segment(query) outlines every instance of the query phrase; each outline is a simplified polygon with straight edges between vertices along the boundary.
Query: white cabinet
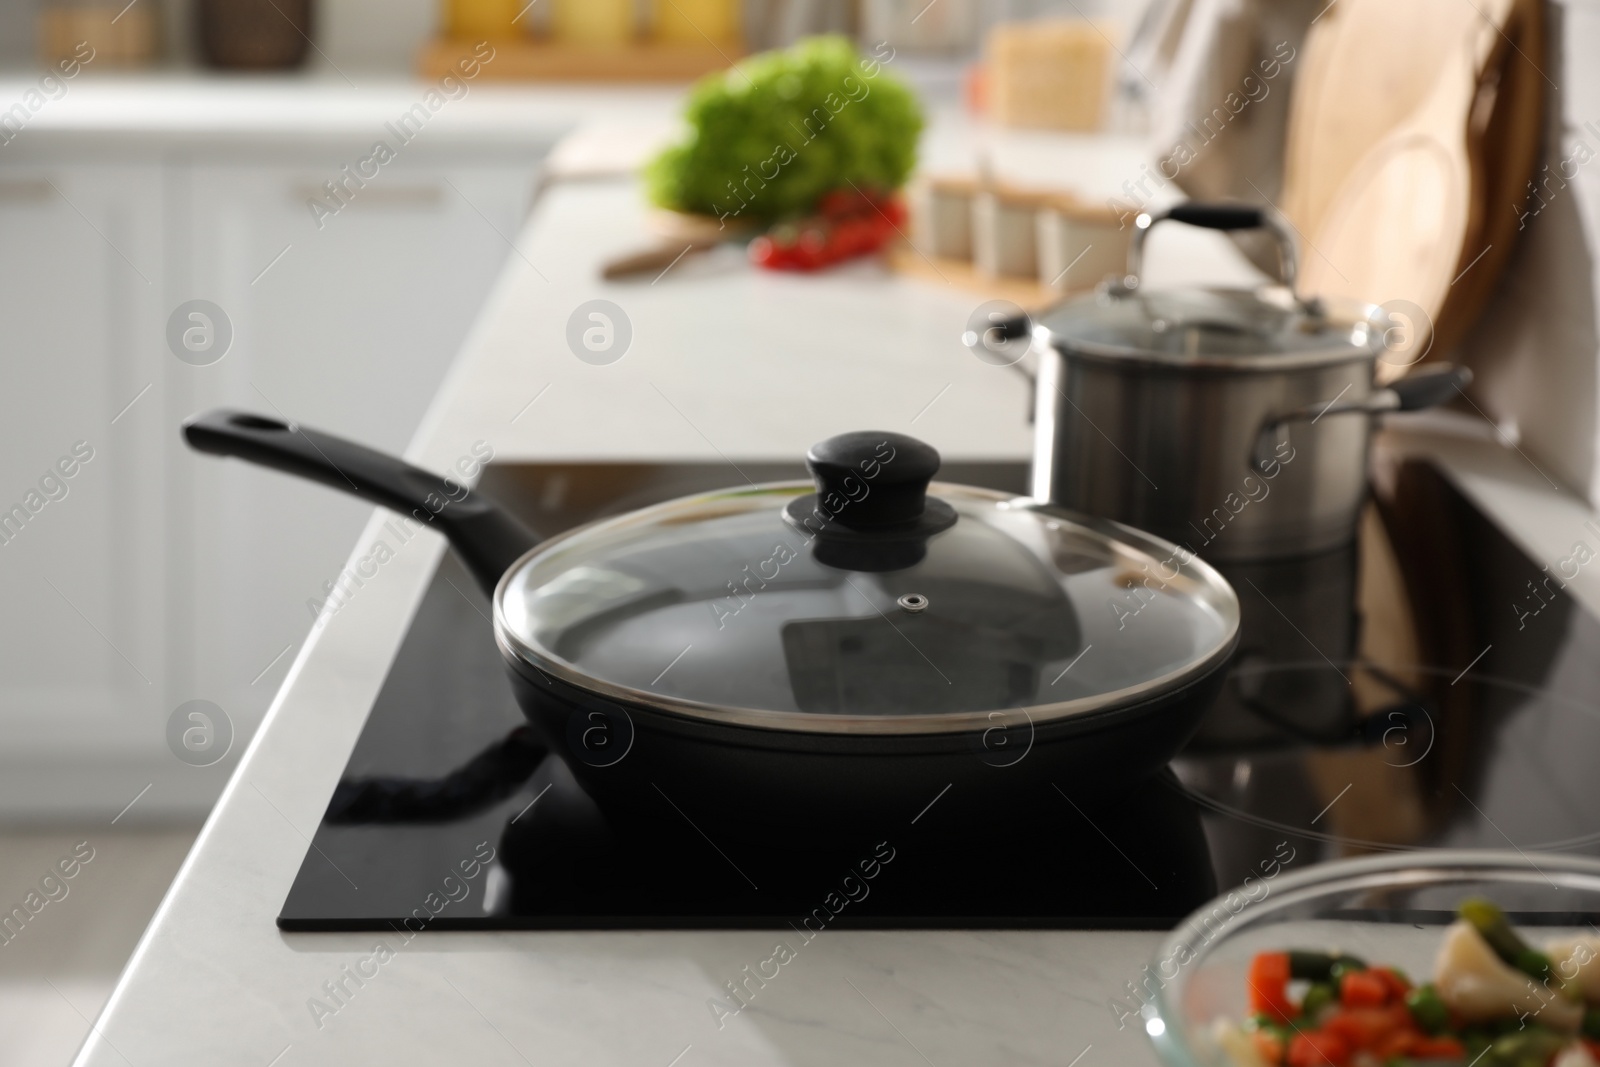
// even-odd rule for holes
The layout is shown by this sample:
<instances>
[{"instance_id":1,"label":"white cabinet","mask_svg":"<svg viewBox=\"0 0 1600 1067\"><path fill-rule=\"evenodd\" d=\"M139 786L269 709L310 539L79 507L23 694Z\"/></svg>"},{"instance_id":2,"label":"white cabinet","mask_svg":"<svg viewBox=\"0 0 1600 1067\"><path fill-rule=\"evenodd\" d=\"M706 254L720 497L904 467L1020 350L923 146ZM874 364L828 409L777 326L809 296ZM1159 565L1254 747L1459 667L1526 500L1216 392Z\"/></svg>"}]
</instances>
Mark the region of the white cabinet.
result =
<instances>
[{"instance_id":1,"label":"white cabinet","mask_svg":"<svg viewBox=\"0 0 1600 1067\"><path fill-rule=\"evenodd\" d=\"M163 490L161 448L139 419L155 413L147 394L144 408L111 420L142 389L156 363L163 256L162 176L158 165L29 166L0 169L0 479L0 508L9 513L0 554L0 767L0 803L49 807L48 792L70 802L87 784L68 772L107 753L148 747L142 733L165 699L163 508L148 506ZM56 465L79 442L89 461Z\"/></svg>"},{"instance_id":2,"label":"white cabinet","mask_svg":"<svg viewBox=\"0 0 1600 1067\"><path fill-rule=\"evenodd\" d=\"M474 318L529 207L541 144L474 154L461 148L398 159L319 228L306 202L354 156L350 145L233 145L209 152L203 144L150 152L140 161L0 159L0 512L19 503L79 440L94 452L43 504L0 553L0 815L113 814L148 783L138 814L204 810L253 731L313 620L307 605L339 571L370 507L279 475L191 453L179 442L179 423L191 413L219 404L246 408L318 425L385 449L403 449ZM174 707L193 698L212 701L225 710L237 734L230 757L208 769L183 764L167 750L166 721ZM200 367L176 358L166 340L168 315L193 298L212 301L231 323L232 345L220 360Z\"/></svg>"}]
</instances>

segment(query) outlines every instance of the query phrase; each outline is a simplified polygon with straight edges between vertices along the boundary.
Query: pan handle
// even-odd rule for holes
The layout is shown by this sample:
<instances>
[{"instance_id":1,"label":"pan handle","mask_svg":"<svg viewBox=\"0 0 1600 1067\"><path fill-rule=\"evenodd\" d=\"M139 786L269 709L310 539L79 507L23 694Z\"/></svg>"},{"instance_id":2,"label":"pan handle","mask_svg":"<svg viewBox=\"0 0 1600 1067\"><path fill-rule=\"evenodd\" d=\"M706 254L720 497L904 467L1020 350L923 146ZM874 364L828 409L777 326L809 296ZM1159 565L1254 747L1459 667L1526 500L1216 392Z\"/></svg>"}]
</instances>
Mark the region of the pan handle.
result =
<instances>
[{"instance_id":1,"label":"pan handle","mask_svg":"<svg viewBox=\"0 0 1600 1067\"><path fill-rule=\"evenodd\" d=\"M493 501L455 481L417 468L401 459L331 435L272 418L236 410L218 409L190 418L182 428L188 446L200 452L234 457L327 486L395 511L444 534L482 588L492 596L502 574L541 539Z\"/></svg>"},{"instance_id":2,"label":"pan handle","mask_svg":"<svg viewBox=\"0 0 1600 1067\"><path fill-rule=\"evenodd\" d=\"M1270 417L1262 423L1252 451L1251 466L1255 471L1266 472L1274 460L1278 447L1288 440L1288 427L1291 422L1304 421L1314 422L1323 417L1354 413L1373 415L1398 411L1413 411L1441 405L1472 382L1473 374L1470 368L1449 364L1435 364L1400 379L1360 400L1321 402Z\"/></svg>"}]
</instances>

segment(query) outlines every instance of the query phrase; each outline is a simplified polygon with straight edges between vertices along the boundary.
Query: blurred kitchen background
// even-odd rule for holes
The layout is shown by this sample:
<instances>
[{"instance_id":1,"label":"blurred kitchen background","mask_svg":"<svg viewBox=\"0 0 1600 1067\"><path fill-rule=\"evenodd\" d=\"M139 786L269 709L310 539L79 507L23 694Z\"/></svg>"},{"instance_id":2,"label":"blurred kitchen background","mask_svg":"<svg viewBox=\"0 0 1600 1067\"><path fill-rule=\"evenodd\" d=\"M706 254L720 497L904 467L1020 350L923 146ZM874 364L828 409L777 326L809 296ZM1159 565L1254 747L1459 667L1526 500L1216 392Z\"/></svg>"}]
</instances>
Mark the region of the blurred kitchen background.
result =
<instances>
[{"instance_id":1,"label":"blurred kitchen background","mask_svg":"<svg viewBox=\"0 0 1600 1067\"><path fill-rule=\"evenodd\" d=\"M222 402L325 426L387 450L405 449L500 272L543 181L625 168L671 132L688 81L741 55L827 32L894 47L893 71L920 93L928 117L912 229L931 257L970 264L971 290L1033 306L1116 268L1116 258L1071 269L1073 227L1122 234L1123 213L1193 195L1272 202L1308 228L1336 212L1317 180L1348 171L1370 145L1424 121L1458 51L1497 56L1506 73L1488 158L1461 162L1496 176L1464 224L1486 258L1465 264L1459 241L1430 259L1380 243L1366 256L1377 282L1335 277L1302 251L1318 291L1375 285L1367 299L1405 298L1426 312L1416 329L1479 371L1472 398L1491 431L1572 492L1600 504L1600 337L1593 258L1600 245L1600 179L1586 163L1600 144L1600 1L1472 5L1449 42L1427 3L1394 15L1424 24L1301 59L1318 22L1371 16L1383 5L1344 0L423 0L0 0L0 513L43 486L44 503L0 545L0 899L11 901L83 826L145 863L62 930L0 960L0 1063L65 1063L294 661L371 508L285 479L267 482L181 450L175 428L185 415ZM495 53L367 191L319 225L306 206L483 40ZM206 353L178 359L174 314L197 299L224 311ZM1250 279L1263 251L1246 242L1214 276ZM213 733L205 758L184 759L173 735L196 725ZM1202 146L1172 182L1154 176L1183 140ZM1295 95L1312 78L1337 113L1312 131L1317 109ZM7 986L21 972L46 974L61 987ZM1243 103L1197 136L1231 93ZM990 221L969 231L979 199ZM921 251L894 261L913 273ZM1395 180L1426 183L1415 166Z\"/></svg>"}]
</instances>

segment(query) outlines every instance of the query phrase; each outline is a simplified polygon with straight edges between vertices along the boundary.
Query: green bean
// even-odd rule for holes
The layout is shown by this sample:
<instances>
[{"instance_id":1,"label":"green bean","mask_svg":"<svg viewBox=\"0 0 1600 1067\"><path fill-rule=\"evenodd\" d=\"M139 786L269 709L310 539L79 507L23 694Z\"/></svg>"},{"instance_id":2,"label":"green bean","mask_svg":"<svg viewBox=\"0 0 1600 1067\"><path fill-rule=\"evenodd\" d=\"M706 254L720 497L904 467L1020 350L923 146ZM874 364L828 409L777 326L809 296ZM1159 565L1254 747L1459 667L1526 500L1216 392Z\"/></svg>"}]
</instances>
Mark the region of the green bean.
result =
<instances>
[{"instance_id":1,"label":"green bean","mask_svg":"<svg viewBox=\"0 0 1600 1067\"><path fill-rule=\"evenodd\" d=\"M1550 961L1546 955L1532 948L1518 935L1501 909L1490 901L1480 898L1469 898L1458 907L1458 915L1472 925L1505 964L1533 977L1544 978L1550 969Z\"/></svg>"},{"instance_id":2,"label":"green bean","mask_svg":"<svg viewBox=\"0 0 1600 1067\"><path fill-rule=\"evenodd\" d=\"M1292 950L1288 953L1290 962L1290 973L1293 978L1315 981L1327 981L1332 975L1333 968L1342 964L1348 970L1366 970L1366 964L1358 958L1341 953L1332 953L1302 950Z\"/></svg>"},{"instance_id":3,"label":"green bean","mask_svg":"<svg viewBox=\"0 0 1600 1067\"><path fill-rule=\"evenodd\" d=\"M1520 1032L1503 1036L1494 1041L1482 1063L1482 1067L1543 1067L1566 1044L1566 1038L1549 1030L1538 1027L1531 1027Z\"/></svg>"},{"instance_id":4,"label":"green bean","mask_svg":"<svg viewBox=\"0 0 1600 1067\"><path fill-rule=\"evenodd\" d=\"M1307 990L1302 1000L1301 1011L1304 1016L1314 1019L1317 1014L1326 1006L1337 1003L1337 995L1331 984L1324 982L1314 982Z\"/></svg>"},{"instance_id":5,"label":"green bean","mask_svg":"<svg viewBox=\"0 0 1600 1067\"><path fill-rule=\"evenodd\" d=\"M1432 983L1428 983L1412 989L1406 998L1406 1004L1418 1026L1429 1034L1438 1034L1449 1026L1450 1020L1449 1012Z\"/></svg>"}]
</instances>

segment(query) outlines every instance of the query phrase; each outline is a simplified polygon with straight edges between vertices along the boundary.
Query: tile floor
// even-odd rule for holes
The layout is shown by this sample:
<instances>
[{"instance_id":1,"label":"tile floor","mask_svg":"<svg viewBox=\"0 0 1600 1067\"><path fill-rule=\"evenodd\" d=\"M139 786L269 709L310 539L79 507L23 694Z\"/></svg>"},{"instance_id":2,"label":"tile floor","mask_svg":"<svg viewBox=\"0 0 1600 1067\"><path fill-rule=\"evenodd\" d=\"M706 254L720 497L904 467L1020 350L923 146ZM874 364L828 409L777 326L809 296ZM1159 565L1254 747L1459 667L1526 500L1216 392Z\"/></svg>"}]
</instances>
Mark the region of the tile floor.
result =
<instances>
[{"instance_id":1,"label":"tile floor","mask_svg":"<svg viewBox=\"0 0 1600 1067\"><path fill-rule=\"evenodd\" d=\"M102 825L75 833L71 827L40 829L0 828L0 920L25 903L30 892L38 893L32 902L37 911L23 925L0 929L10 940L0 941L0 1067L68 1067L197 835L199 826L108 830ZM43 882L65 858L70 870L75 849L80 856L93 856L79 865L70 879Z\"/></svg>"}]
</instances>

